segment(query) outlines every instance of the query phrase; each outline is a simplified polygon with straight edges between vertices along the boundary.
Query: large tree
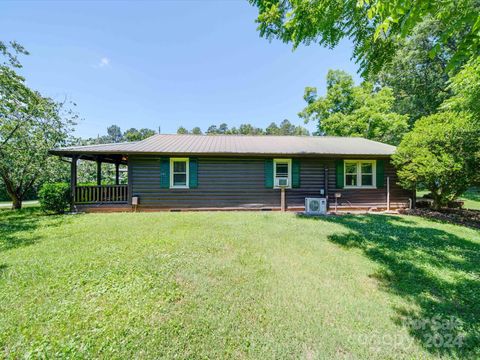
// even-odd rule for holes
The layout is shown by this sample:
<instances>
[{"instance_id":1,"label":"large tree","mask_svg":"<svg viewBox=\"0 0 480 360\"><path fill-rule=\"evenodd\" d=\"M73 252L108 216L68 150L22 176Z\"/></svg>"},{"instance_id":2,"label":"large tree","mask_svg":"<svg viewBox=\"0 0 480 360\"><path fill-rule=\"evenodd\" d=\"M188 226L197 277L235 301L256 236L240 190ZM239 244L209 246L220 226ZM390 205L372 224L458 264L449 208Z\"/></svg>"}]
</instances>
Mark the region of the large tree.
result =
<instances>
[{"instance_id":1,"label":"large tree","mask_svg":"<svg viewBox=\"0 0 480 360\"><path fill-rule=\"evenodd\" d=\"M430 18L418 24L408 38L398 40L398 47L390 62L386 63L378 75L371 78L378 81L380 85L392 88L395 99L393 108L395 112L408 115L410 125L423 116L431 115L436 112L440 104L452 94L448 87L449 73L453 72L446 69L456 45L454 40L441 46L435 55L431 52L439 45L439 40L442 35L442 28L439 21Z\"/></svg>"},{"instance_id":2,"label":"large tree","mask_svg":"<svg viewBox=\"0 0 480 360\"><path fill-rule=\"evenodd\" d=\"M14 71L22 65L17 58L17 54L28 54L24 48L13 42L8 47L4 42L0 42L0 54L4 60L0 65L0 176L7 193L11 198L15 209L21 208L23 199L33 186L45 179L54 180L59 174L59 160L48 156L48 150L65 143L71 127L76 116L72 111L66 108L65 103L58 103L49 98L44 97L39 93L30 89L25 83L25 79Z\"/></svg>"},{"instance_id":3,"label":"large tree","mask_svg":"<svg viewBox=\"0 0 480 360\"><path fill-rule=\"evenodd\" d=\"M401 185L408 189L414 189L418 186L428 189L431 193L434 203L434 208L439 208L446 205L459 196L478 178L480 154L480 124L474 121L468 113L443 112L425 117L417 121L412 131L406 134L393 157L393 162L398 168L398 173Z\"/></svg>"},{"instance_id":4,"label":"large tree","mask_svg":"<svg viewBox=\"0 0 480 360\"><path fill-rule=\"evenodd\" d=\"M10 114L7 121L0 128L0 138L3 142L0 152L0 175L7 191L12 200L14 209L20 209L25 196L32 187L40 182L57 178L60 164L58 159L48 156L48 150L65 144L71 129L75 115L68 110L64 111L64 105L35 93L37 104L27 111L20 111ZM16 130L13 134L7 124L14 126ZM4 114L0 114L0 117L4 120ZM0 102L4 101L0 94Z\"/></svg>"},{"instance_id":5,"label":"large tree","mask_svg":"<svg viewBox=\"0 0 480 360\"><path fill-rule=\"evenodd\" d=\"M354 45L353 56L359 64L363 75L377 72L389 61L399 45L398 39L410 36L416 25L429 17L437 20L442 27L442 34L438 40L438 45L432 51L432 55L441 49L441 44L448 43L453 37L459 40L450 62L451 67L469 58L478 56L480 41L480 17L479 12L480 4L478 0L425 0L421 1L399 0L348 0L342 1L320 0L250 0L250 3L258 8L258 26L261 36L271 39L276 38L288 43L292 43L294 48L302 44L318 43L332 49L344 38L350 38Z\"/></svg>"},{"instance_id":6,"label":"large tree","mask_svg":"<svg viewBox=\"0 0 480 360\"><path fill-rule=\"evenodd\" d=\"M408 129L408 116L398 114L393 111L394 97L391 89L386 87L377 89L370 82L365 82L359 86L355 86L352 77L343 71L334 71L330 70L327 75L327 94L322 97L317 96L317 90L313 87L307 87L304 95L307 105L299 115L307 121L317 121L318 134L322 135L345 136L358 136L395 145L399 143L401 139Z\"/></svg>"}]
</instances>

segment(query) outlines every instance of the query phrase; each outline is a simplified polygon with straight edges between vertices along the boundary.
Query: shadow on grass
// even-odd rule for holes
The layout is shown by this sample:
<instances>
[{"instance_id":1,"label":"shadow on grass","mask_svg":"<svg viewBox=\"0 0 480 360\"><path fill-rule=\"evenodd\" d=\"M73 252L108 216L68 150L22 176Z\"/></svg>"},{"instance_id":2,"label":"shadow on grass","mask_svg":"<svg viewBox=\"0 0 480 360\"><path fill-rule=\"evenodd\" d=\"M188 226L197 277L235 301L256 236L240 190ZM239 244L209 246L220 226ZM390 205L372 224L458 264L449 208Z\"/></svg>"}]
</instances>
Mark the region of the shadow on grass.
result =
<instances>
[{"instance_id":1,"label":"shadow on grass","mask_svg":"<svg viewBox=\"0 0 480 360\"><path fill-rule=\"evenodd\" d=\"M49 216L42 213L39 209L33 208L25 208L25 209L13 211L8 209L0 210L0 252L20 247L34 244L41 238L33 232L40 226L45 227L54 227L59 225L65 223L66 219L64 216Z\"/></svg>"},{"instance_id":2,"label":"shadow on grass","mask_svg":"<svg viewBox=\"0 0 480 360\"><path fill-rule=\"evenodd\" d=\"M322 217L321 220L343 225L349 232L329 235L329 240L345 248L356 248L361 250L367 257L381 265L380 270L373 275L379 282L382 289L404 298L412 305L407 308L396 308L397 317L393 320L398 324L407 327L409 332L420 344L431 352L441 355L478 358L480 354L480 244L442 230L430 227L422 227L416 221L396 216L369 215L361 216Z\"/></svg>"}]
</instances>

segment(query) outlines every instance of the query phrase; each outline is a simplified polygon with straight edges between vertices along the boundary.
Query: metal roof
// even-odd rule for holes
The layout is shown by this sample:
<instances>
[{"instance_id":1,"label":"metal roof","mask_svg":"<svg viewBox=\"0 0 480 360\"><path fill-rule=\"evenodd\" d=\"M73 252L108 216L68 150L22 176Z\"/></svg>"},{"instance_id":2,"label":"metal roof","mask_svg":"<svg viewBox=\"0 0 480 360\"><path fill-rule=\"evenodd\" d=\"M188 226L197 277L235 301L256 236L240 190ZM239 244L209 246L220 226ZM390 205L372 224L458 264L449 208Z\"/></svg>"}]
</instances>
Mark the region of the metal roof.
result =
<instances>
[{"instance_id":1,"label":"metal roof","mask_svg":"<svg viewBox=\"0 0 480 360\"><path fill-rule=\"evenodd\" d=\"M138 142L65 147L51 150L51 154L67 156L78 155L86 155L119 154L123 155L136 154L167 154L174 155L178 154L213 155L234 155L238 154L249 155L370 155L389 156L393 154L396 148L390 145L358 137L301 136L249 136L227 135L176 135L158 134Z\"/></svg>"}]
</instances>

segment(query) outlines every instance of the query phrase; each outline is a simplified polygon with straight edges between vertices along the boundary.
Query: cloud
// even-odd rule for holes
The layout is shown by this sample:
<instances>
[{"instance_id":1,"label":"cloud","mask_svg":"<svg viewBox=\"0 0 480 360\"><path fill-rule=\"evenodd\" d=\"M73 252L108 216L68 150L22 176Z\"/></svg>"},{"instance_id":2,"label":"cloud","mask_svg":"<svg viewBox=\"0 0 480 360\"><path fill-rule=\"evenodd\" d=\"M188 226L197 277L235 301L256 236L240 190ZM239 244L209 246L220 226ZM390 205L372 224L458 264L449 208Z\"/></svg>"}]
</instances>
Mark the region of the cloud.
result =
<instances>
[{"instance_id":1,"label":"cloud","mask_svg":"<svg viewBox=\"0 0 480 360\"><path fill-rule=\"evenodd\" d=\"M97 65L97 67L105 67L110 65L110 59L106 57L102 57Z\"/></svg>"}]
</instances>

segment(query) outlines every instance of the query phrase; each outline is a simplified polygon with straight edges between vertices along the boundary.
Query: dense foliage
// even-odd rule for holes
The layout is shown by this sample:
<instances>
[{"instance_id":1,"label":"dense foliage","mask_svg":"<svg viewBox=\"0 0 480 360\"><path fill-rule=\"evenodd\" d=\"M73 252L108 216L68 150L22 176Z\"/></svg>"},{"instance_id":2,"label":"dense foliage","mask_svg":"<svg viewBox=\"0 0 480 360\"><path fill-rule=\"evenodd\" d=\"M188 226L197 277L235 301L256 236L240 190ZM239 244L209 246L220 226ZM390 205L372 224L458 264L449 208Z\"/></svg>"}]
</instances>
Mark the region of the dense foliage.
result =
<instances>
[{"instance_id":1,"label":"dense foliage","mask_svg":"<svg viewBox=\"0 0 480 360\"><path fill-rule=\"evenodd\" d=\"M401 185L406 188L415 189L417 185L430 190L436 208L447 205L451 201L455 199L471 186L473 182L478 175L480 159L480 126L466 113L443 112L419 119L410 133L406 134L392 159L397 167Z\"/></svg>"},{"instance_id":2,"label":"dense foliage","mask_svg":"<svg viewBox=\"0 0 480 360\"><path fill-rule=\"evenodd\" d=\"M404 39L399 39L397 49L390 62L386 63L378 75L370 77L381 85L390 87L393 91L394 97L393 110L400 114L409 116L409 125L413 125L415 121L424 116L430 115L436 112L441 103L451 95L451 91L448 87L449 73L447 66L455 45L455 40L442 46L439 51L432 55L432 50L435 49L442 34L442 30L438 20L427 19L415 27L411 36Z\"/></svg>"},{"instance_id":3,"label":"dense foliage","mask_svg":"<svg viewBox=\"0 0 480 360\"><path fill-rule=\"evenodd\" d=\"M331 71L327 74L327 94L322 97L317 96L317 89L313 87L306 87L304 98L307 103L307 107L298 115L308 121L315 120L318 124L318 134L323 135L346 136L358 136L391 144L398 144L408 129L408 116L398 114L393 111L394 99L392 91L388 86L377 90L370 82L364 82L359 86L355 86L352 77L343 71Z\"/></svg>"},{"instance_id":4,"label":"dense foliage","mask_svg":"<svg viewBox=\"0 0 480 360\"><path fill-rule=\"evenodd\" d=\"M441 106L445 109L451 109L459 111L465 111L469 112L477 123L480 123L480 58L478 57L468 62L462 69L462 70L451 79L450 88L454 95Z\"/></svg>"},{"instance_id":5,"label":"dense foliage","mask_svg":"<svg viewBox=\"0 0 480 360\"><path fill-rule=\"evenodd\" d=\"M261 35L269 39L279 39L296 47L302 44L318 43L329 48L335 47L344 38L350 38L354 44L353 57L357 60L364 75L376 73L382 69L383 65L390 61L399 45L398 40L411 35L417 25L427 18L435 19L442 28L442 33L431 53L435 54L453 38L457 39L457 44L449 62L451 68L478 54L480 49L480 18L479 13L480 5L477 0L468 0L458 1L450 0L442 1L438 0L418 1L392 0L349 0L333 2L329 0L249 0L258 10L258 29Z\"/></svg>"},{"instance_id":6,"label":"dense foliage","mask_svg":"<svg viewBox=\"0 0 480 360\"><path fill-rule=\"evenodd\" d=\"M40 189L38 193L38 197L42 210L46 212L58 213L64 213L69 207L71 198L70 187L68 183L44 183Z\"/></svg>"}]
</instances>

